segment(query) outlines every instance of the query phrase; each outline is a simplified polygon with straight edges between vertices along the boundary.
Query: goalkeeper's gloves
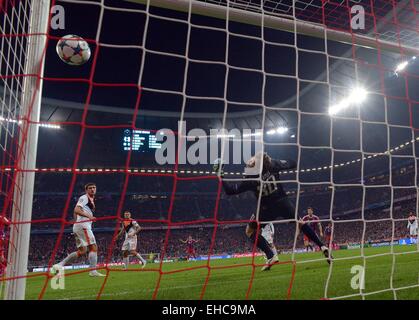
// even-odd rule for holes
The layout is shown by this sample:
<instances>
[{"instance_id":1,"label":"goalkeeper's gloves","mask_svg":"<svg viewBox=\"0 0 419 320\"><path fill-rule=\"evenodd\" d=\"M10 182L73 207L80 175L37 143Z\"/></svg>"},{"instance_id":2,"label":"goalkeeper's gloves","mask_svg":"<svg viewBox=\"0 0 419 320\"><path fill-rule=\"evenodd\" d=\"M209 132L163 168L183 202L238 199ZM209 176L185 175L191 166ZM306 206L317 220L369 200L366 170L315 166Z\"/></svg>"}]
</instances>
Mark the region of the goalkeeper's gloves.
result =
<instances>
[{"instance_id":1,"label":"goalkeeper's gloves","mask_svg":"<svg viewBox=\"0 0 419 320\"><path fill-rule=\"evenodd\" d=\"M222 160L223 159L219 158L215 160L213 167L213 171L214 171L218 174L219 172L220 176L223 176L224 174L223 169L223 165Z\"/></svg>"}]
</instances>

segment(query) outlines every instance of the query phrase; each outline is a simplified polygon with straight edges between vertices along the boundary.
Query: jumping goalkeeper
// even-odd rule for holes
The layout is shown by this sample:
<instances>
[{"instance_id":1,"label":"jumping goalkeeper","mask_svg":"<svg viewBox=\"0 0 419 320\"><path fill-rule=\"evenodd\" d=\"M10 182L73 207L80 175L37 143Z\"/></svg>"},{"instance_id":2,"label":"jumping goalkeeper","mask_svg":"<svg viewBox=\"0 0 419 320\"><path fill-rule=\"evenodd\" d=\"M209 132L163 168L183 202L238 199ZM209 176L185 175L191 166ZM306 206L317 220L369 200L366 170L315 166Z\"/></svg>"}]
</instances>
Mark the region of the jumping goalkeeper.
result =
<instances>
[{"instance_id":1,"label":"jumping goalkeeper","mask_svg":"<svg viewBox=\"0 0 419 320\"><path fill-rule=\"evenodd\" d=\"M248 160L245 168L246 178L254 178L251 180L243 181L239 183L227 182L222 179L223 189L227 195L234 195L248 191L252 191L257 199L261 196L259 215L257 222L255 215L251 215L250 222L246 228L246 235L254 244L255 240L257 247L265 253L267 260L267 264L262 269L263 271L270 270L271 266L278 261L278 257L272 250L269 244L263 236L257 230L258 220L261 223L260 230L269 222L281 219L295 219L295 209L279 182L279 172L296 168L296 161L288 160L274 160L266 153L259 153ZM320 247L329 264L333 257L329 254L329 250L310 227L299 218L298 224L300 231L308 237L313 242ZM223 176L222 166L219 159L214 165L214 171L220 171L220 175ZM261 179L257 179L260 175L261 170ZM262 191L259 190L262 184Z\"/></svg>"}]
</instances>

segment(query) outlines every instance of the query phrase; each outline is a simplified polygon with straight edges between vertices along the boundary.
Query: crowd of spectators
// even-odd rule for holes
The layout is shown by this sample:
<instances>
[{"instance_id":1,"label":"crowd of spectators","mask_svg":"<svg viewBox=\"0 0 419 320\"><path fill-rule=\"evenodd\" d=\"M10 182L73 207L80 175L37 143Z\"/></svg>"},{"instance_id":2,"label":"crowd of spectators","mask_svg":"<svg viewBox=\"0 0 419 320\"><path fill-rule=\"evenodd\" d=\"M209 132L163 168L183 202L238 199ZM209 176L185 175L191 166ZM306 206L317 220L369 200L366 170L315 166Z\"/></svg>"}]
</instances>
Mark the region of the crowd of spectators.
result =
<instances>
[{"instance_id":1,"label":"crowd of spectators","mask_svg":"<svg viewBox=\"0 0 419 320\"><path fill-rule=\"evenodd\" d=\"M117 222L118 210L130 210L137 219L153 221L157 223L166 221L170 218L171 222L185 222L216 218L221 221L228 221L247 220L257 209L257 203L252 193L245 193L235 196L228 196L221 193L219 199L216 192L202 191L192 185L174 193L168 192L150 192L142 191L136 192L128 191L123 198L118 192L101 191L101 185L97 184L99 191L97 195L95 216L99 219L96 227L114 227ZM298 215L303 216L308 206L314 207L316 215L335 219L342 219L346 214L356 213L360 219L364 207L364 219L369 220L377 219L377 214L385 213L389 218L391 210L394 218L403 218L406 214L405 209L400 209L400 203L407 201L416 201L416 188L409 188L371 187L366 188L354 186L337 187L333 190L329 184L300 190L298 209ZM33 228L38 229L54 229L58 222L47 221L49 219L59 219L71 223L73 216L73 210L79 194L70 197L65 193L54 194L50 192L36 194L33 205L32 221L34 221ZM296 197L294 191L289 191L289 198L296 206ZM415 209L414 203L409 210Z\"/></svg>"},{"instance_id":2,"label":"crowd of spectators","mask_svg":"<svg viewBox=\"0 0 419 320\"><path fill-rule=\"evenodd\" d=\"M245 193L235 196L217 195L218 179L209 179L180 181L173 195L173 178L158 176L131 178L123 198L120 192L123 188L124 174L119 177L99 175L94 179L98 186L95 215L99 220L93 225L100 252L99 261L105 261L108 256L112 262L119 261L121 241L113 242L114 230L119 226L118 209L129 210L144 228L140 236L139 245L139 252L160 254L164 251L166 257L185 257L185 245L180 241L190 235L200 241L196 245L198 254L207 255L211 249L212 254L233 253L246 253L252 251L253 246L244 233L245 222L257 209L257 203L251 193ZM416 188L405 187L401 188L386 186L386 176L369 177L366 185L336 186L327 183L310 185L301 185L299 190L287 184L286 189L292 202L296 205L296 195L299 195L298 216L303 216L307 207L312 206L322 221L323 228L333 219L333 238L335 243L343 245L353 243L381 241L407 237L407 216L410 211L416 212ZM83 189L84 180L76 182L72 195L68 195L71 175L60 175L48 174L48 179L38 177L33 205L29 262L32 266L48 264L49 259L60 260L69 252L75 249L74 238L71 233L74 206ZM286 223L280 222L276 224L275 244L281 250L293 249L296 232L296 222ZM178 228L171 228L167 243L165 241L169 216L172 223L189 222ZM228 221L228 225L218 224L215 234L213 225L209 220L215 218L222 223ZM297 235L296 248L303 248L302 235ZM66 223L63 233L59 236L62 222ZM59 218L64 218L60 221L47 221ZM410 174L408 169L401 172Z\"/></svg>"},{"instance_id":3,"label":"crowd of spectators","mask_svg":"<svg viewBox=\"0 0 419 320\"><path fill-rule=\"evenodd\" d=\"M214 235L214 226L202 225L188 228L166 229L168 228L150 229L144 229L140 234L138 240L138 252L148 255L153 254L157 257L163 253L166 258L182 258L186 257L186 245L180 241L185 240L190 235L198 241L194 246L198 255L208 255L210 251L214 254L225 254L246 253L252 251L252 243L248 241L244 233L243 227L235 226L226 227L221 225L217 226L216 232ZM32 235L31 240L29 259L30 266L40 266L48 264L50 258L57 262L76 249L74 238L70 231L59 236L59 234L42 234ZM110 262L117 262L121 260L121 252L122 238L116 239L114 232L99 232L95 234L99 250L99 262L109 261ZM166 236L169 231L167 243Z\"/></svg>"},{"instance_id":4,"label":"crowd of spectators","mask_svg":"<svg viewBox=\"0 0 419 320\"><path fill-rule=\"evenodd\" d=\"M138 251L144 254L163 254L168 258L186 258L186 245L179 240L184 240L190 235L199 241L194 245L198 255L219 254L240 254L252 252L253 244L244 234L244 223L230 224L232 225L217 224L215 229L215 224L202 224L172 227L169 232L165 224L152 224L148 223L139 236ZM408 237L407 222L407 216L402 220L395 219L393 228L393 221L384 214L377 211L377 220L363 220L354 215L341 219L333 220L333 240L335 244L345 245L364 242L368 243L382 241L398 240L400 238ZM54 261L60 260L70 252L75 250L75 242L70 230L66 229L60 238L58 233L32 234L29 260L31 266L47 265L54 251L55 255ZM99 248L99 262L120 262L122 239L114 239L115 231L109 231L95 232L96 237ZM275 232L274 243L279 250L291 250L294 246L294 240L296 239L295 248L299 249L303 248L302 234L296 234L296 222L277 222L275 226ZM323 229L330 221L321 219ZM412 203L407 203L402 206L408 208Z\"/></svg>"}]
</instances>

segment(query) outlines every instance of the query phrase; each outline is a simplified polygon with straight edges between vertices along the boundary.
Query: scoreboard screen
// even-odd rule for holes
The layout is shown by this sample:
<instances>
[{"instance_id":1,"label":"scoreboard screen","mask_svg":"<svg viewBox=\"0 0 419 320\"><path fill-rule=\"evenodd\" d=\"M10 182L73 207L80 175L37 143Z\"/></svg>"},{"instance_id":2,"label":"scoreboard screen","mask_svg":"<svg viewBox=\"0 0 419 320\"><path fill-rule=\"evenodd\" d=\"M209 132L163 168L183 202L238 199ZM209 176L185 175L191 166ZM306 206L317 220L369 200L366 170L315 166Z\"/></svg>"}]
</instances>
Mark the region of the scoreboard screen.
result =
<instances>
[{"instance_id":1,"label":"scoreboard screen","mask_svg":"<svg viewBox=\"0 0 419 320\"><path fill-rule=\"evenodd\" d=\"M123 150L128 151L130 150L140 152L150 152L161 148L161 143L157 142L156 135L146 130L139 130L125 129L123 137Z\"/></svg>"}]
</instances>

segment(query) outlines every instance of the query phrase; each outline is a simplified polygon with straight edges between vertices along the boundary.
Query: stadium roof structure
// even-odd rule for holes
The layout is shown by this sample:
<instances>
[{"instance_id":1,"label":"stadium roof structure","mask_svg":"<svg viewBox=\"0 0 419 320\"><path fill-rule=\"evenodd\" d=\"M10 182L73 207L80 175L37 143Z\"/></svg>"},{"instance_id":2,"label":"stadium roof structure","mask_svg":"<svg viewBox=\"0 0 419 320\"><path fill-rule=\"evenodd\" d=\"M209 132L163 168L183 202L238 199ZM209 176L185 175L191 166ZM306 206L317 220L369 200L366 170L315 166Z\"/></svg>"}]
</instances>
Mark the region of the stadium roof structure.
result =
<instances>
[{"instance_id":1,"label":"stadium roof structure","mask_svg":"<svg viewBox=\"0 0 419 320\"><path fill-rule=\"evenodd\" d=\"M404 49L398 45L418 47L418 42L416 13L411 11L412 0L390 1L379 0L374 2L374 14L376 18L377 32L373 32L374 27L369 24L370 28L364 33L373 39L375 44L380 40L393 42L399 39L397 50L381 50L382 63L389 69L394 68L400 59ZM341 29L348 23L346 0L340 0L324 2L320 0L295 0L295 19L317 26L325 25L332 30ZM147 129L172 128L181 115L179 107L166 102L164 106L158 98L149 104L142 98L139 108L137 126ZM44 97L42 101L41 122L80 122L85 107L84 103L65 100L58 94L54 95L59 99L53 99L49 94L52 90L44 90ZM88 108L88 114L89 124L117 123L131 125L134 109L118 102L107 105L92 101ZM280 110L284 107L297 109L297 92L290 92L282 99L278 99L277 103L269 106L269 112L266 112L264 127L267 131L272 127L285 126L292 129L297 129L296 112ZM198 107L185 109L184 119L188 121L188 128L217 129L223 127L223 108L208 108L201 101L197 101ZM263 110L260 106L250 105L228 110L224 127L228 130L235 128L242 129L262 129ZM346 59L335 59L331 58L329 68L318 75L318 79L324 78L327 72L334 75L330 85L338 87L344 87L355 80L353 76L353 58L352 43L346 43L345 50L341 57ZM291 0L264 0L264 14L271 17L291 20L294 14ZM316 81L308 81L305 86L301 86L299 93L300 110L304 99L309 100L317 104L325 104L324 97L317 87ZM260 0L229 0L228 6L241 14L254 13L260 16ZM367 63L371 60L376 59L377 51L362 47L355 57ZM195 7L199 3L205 7L221 8L227 5L227 0L196 0L192 2ZM367 13L371 9L369 0L347 0L350 5L361 4L365 6ZM168 7L168 0L151 0L151 5L163 7ZM185 9L186 0L171 1L171 5L176 4ZM359 79L368 81L369 75L361 74ZM330 21L322 21L323 10ZM219 104L223 106L225 102L220 99ZM392 3L398 4L393 11ZM144 0L128 0L138 2L144 2ZM44 88L49 84L46 80Z\"/></svg>"},{"instance_id":2,"label":"stadium roof structure","mask_svg":"<svg viewBox=\"0 0 419 320\"><path fill-rule=\"evenodd\" d=\"M41 120L43 122L67 122L80 121L85 105L80 103L49 98L43 98ZM262 128L262 116L263 112L262 107L245 111L229 112L226 120L225 129L229 130L237 128L240 129L258 129ZM157 110L142 110L140 108L137 119L139 124L146 125L147 129L156 129L165 128L165 123L169 129L173 124L180 120L180 113L176 112ZM223 113L197 112L185 112L183 119L188 122L188 128L215 129L222 128ZM115 119L116 116L127 120L127 126L131 124L132 117L134 110L129 108L100 105L88 105L89 114L100 115L100 121L104 121L104 118ZM293 120L287 117L287 113L282 112L279 110L270 112L265 117L265 128L281 126L296 126Z\"/></svg>"},{"instance_id":3,"label":"stadium roof structure","mask_svg":"<svg viewBox=\"0 0 419 320\"><path fill-rule=\"evenodd\" d=\"M367 13L367 30L361 34L373 39L373 44L378 45L378 41L391 42L396 46L394 51L381 50L382 63L391 70L401 58L401 54L409 52L405 48L419 48L418 21L417 11L412 11L412 0L376 0L372 9L370 0L338 0L332 1L308 0L196 0L192 3L193 12L215 16L224 12L227 5L234 14L230 17L240 22L254 22L250 17L261 16L261 4L263 4L265 18L270 17L276 21L282 21L280 26L284 26L283 20L292 21L295 14L297 30L302 26L317 28L324 26L331 30L338 31L345 30L349 22L348 9L347 5L363 5ZM85 104L60 100L60 94L56 95L59 100L50 99L49 92L45 89L41 116L42 121L55 122L79 121ZM243 129L248 128L253 129L262 128L262 108L255 106L250 106L239 110L228 111L225 125L226 129L238 128ZM223 108L218 108L216 113L203 104L185 111L184 118L190 122L192 127L201 128L222 128ZM279 109L267 113L265 127L286 125L292 128L295 121L292 117L292 112L279 112L283 106L297 109L297 92L288 92L285 97L269 107ZM168 122L180 116L180 108L169 105L163 106L160 101L156 100L154 105L145 106L143 98L139 108L139 117L151 120L160 118L158 127L162 127L166 118ZM105 105L92 102L88 109L99 119L120 117L122 122L126 118L128 123L134 110L121 105L113 104ZM344 59L330 59L329 74L333 73L333 85L344 86L354 81L352 69L354 64ZM325 103L321 93L316 91L316 85L313 80L300 88L299 96L300 104L304 96L319 104ZM189 10L189 0L150 0L150 4L154 6L182 10ZM377 53L372 50L360 50L356 57L367 62L376 58ZM358 41L349 34L349 42L342 57L353 59L352 44ZM324 79L327 69L317 76ZM131 2L145 3L145 0L127 0ZM375 17L376 32L374 30L374 21L369 20ZM297 24L301 22L308 23L304 25ZM323 15L328 20L323 20Z\"/></svg>"},{"instance_id":4,"label":"stadium roof structure","mask_svg":"<svg viewBox=\"0 0 419 320\"><path fill-rule=\"evenodd\" d=\"M362 33L373 40L373 44L378 46L378 41L390 42L395 45L395 50L384 50L380 52L383 65L389 69L394 68L401 59L401 54L411 52L405 48L419 48L419 36L417 32L417 19L416 12L412 12L412 0L403 0L390 2L386 0L376 0L372 9L370 0L347 0L350 6L360 4L364 6L367 13L367 30ZM328 29L337 31L344 30L349 22L346 0L339 0L326 2L319 0L296 0L294 12L291 0L263 0L264 15L291 21L294 13L297 21L307 23L311 26L321 27L325 24ZM203 8L194 12L211 15L211 12L222 12L226 6L238 13L237 20L241 22L246 21L246 14L256 14L260 17L261 9L261 0L194 0L193 8ZM50 99L50 95L44 91L47 97L43 99L42 121L62 122L79 120L84 104ZM335 59L331 58L329 68L318 75L318 79L324 79L327 72L333 75L333 86L345 86L355 80L353 76L353 63L347 60L353 59L352 42L358 43L356 38L352 38L350 33L349 41L341 57L346 59ZM218 128L222 126L223 108L218 108L216 113L203 104L198 107L186 109L184 116L194 127L209 128ZM245 112L243 107L237 112L228 111L226 129L237 128L261 128L262 124L259 116L262 112L262 108L255 106L249 106ZM139 117L168 119L179 118L181 112L177 106L164 105L157 99L154 104L145 106L142 98L139 109ZM89 112L94 112L95 116L102 117L115 117L119 114L122 119L126 118L131 121L130 117L135 110L126 107L121 104L106 105L92 103L89 107ZM284 112L280 113L274 110L267 115L267 122L264 127L287 124L291 128L294 121L290 113ZM319 104L324 104L324 98L316 89L315 80L300 88L299 96L300 102L305 97ZM188 10L190 1L184 0L150 0L150 5L166 8L174 7L180 10ZM297 93L289 91L285 97L269 107L281 109L283 106L296 108L297 100ZM356 53L356 58L367 63L375 59L378 53L374 50L362 49ZM370 75L361 74L358 80L368 82ZM371 11L376 19L374 32L374 23L368 20L372 18ZM146 0L126 0L132 2L144 3ZM393 9L392 3L398 4ZM327 20L323 21L323 13Z\"/></svg>"}]
</instances>

